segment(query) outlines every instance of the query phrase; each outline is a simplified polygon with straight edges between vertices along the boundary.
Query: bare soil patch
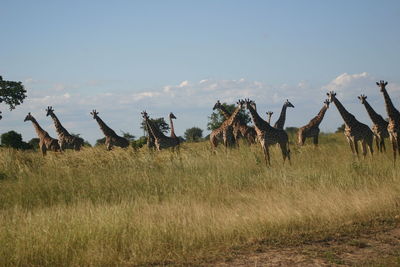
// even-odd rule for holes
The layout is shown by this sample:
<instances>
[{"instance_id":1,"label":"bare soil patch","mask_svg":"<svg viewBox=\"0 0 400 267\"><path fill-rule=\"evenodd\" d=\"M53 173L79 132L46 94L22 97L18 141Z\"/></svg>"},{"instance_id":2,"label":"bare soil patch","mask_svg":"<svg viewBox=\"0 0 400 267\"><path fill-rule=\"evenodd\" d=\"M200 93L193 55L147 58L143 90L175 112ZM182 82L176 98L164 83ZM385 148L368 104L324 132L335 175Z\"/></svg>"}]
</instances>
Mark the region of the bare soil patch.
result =
<instances>
[{"instance_id":1,"label":"bare soil patch","mask_svg":"<svg viewBox=\"0 0 400 267\"><path fill-rule=\"evenodd\" d=\"M355 236L338 236L329 240L323 240L307 243L301 245L275 248L270 246L260 246L235 257L227 261L210 264L209 266L287 266L400 266L400 223L391 228L370 230L360 233Z\"/></svg>"}]
</instances>

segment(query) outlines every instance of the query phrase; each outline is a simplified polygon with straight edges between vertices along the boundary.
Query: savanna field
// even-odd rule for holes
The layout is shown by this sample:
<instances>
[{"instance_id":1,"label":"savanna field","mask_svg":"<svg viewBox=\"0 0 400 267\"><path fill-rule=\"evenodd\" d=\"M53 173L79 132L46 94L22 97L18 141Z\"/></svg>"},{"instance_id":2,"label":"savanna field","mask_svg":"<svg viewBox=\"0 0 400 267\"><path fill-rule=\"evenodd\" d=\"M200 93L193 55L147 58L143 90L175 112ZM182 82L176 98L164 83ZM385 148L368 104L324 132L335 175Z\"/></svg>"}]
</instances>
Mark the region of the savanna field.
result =
<instances>
[{"instance_id":1,"label":"savanna field","mask_svg":"<svg viewBox=\"0 0 400 267\"><path fill-rule=\"evenodd\" d=\"M352 155L343 134L321 135L319 148L309 145L299 148L291 143L292 165L282 163L281 153L277 147L271 147L272 167L267 168L259 145L247 146L243 144L238 148L226 152L221 146L213 155L208 142L182 144L179 154L168 150L153 154L145 148L139 150L114 148L110 153L104 147L86 148L79 152L70 151L60 154L50 152L45 158L38 152L25 152L3 148L0 152L0 257L2 266L146 265L155 264L201 264L230 257L235 251L260 242L274 246L289 245L325 238L338 233L356 232L370 225L393 221L400 212L400 179L398 168L393 166L391 149L386 153L358 159Z\"/></svg>"}]
</instances>

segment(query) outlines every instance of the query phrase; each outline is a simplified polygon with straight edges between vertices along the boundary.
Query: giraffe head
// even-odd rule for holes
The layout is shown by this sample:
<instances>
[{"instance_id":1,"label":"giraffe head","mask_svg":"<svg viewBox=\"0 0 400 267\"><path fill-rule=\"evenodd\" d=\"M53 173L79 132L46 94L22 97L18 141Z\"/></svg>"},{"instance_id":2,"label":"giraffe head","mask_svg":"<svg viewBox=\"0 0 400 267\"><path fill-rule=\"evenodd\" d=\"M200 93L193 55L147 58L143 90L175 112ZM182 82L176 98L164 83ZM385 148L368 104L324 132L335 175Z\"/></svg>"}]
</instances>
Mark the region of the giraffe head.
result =
<instances>
[{"instance_id":1,"label":"giraffe head","mask_svg":"<svg viewBox=\"0 0 400 267\"><path fill-rule=\"evenodd\" d=\"M384 89L385 91L385 86L389 83L384 81L385 80L381 80L378 82L376 82L377 86L380 87L381 93Z\"/></svg>"},{"instance_id":2,"label":"giraffe head","mask_svg":"<svg viewBox=\"0 0 400 267\"><path fill-rule=\"evenodd\" d=\"M141 114L144 120L148 120L149 118L149 117L146 111L142 111L144 112L141 112Z\"/></svg>"},{"instance_id":3,"label":"giraffe head","mask_svg":"<svg viewBox=\"0 0 400 267\"><path fill-rule=\"evenodd\" d=\"M33 119L33 117L30 112L29 112L27 116L25 117L24 122L28 121Z\"/></svg>"},{"instance_id":4,"label":"giraffe head","mask_svg":"<svg viewBox=\"0 0 400 267\"><path fill-rule=\"evenodd\" d=\"M89 113L93 116L93 118L95 119L99 116L96 116L100 113L95 110L91 110L93 111Z\"/></svg>"},{"instance_id":5,"label":"giraffe head","mask_svg":"<svg viewBox=\"0 0 400 267\"><path fill-rule=\"evenodd\" d=\"M329 108L330 101L328 100L330 99L325 99L324 103L327 109L328 108Z\"/></svg>"},{"instance_id":6,"label":"giraffe head","mask_svg":"<svg viewBox=\"0 0 400 267\"><path fill-rule=\"evenodd\" d=\"M215 105L214 104L213 110L220 109L218 108L222 107L222 105L220 101L218 99Z\"/></svg>"},{"instance_id":7,"label":"giraffe head","mask_svg":"<svg viewBox=\"0 0 400 267\"><path fill-rule=\"evenodd\" d=\"M248 109L252 108L252 109L256 110L256 105L254 101L249 99L244 99L246 100L241 100L244 106Z\"/></svg>"},{"instance_id":8,"label":"giraffe head","mask_svg":"<svg viewBox=\"0 0 400 267\"><path fill-rule=\"evenodd\" d=\"M273 112L272 111L268 111L266 112L267 116L272 116L273 114Z\"/></svg>"},{"instance_id":9,"label":"giraffe head","mask_svg":"<svg viewBox=\"0 0 400 267\"><path fill-rule=\"evenodd\" d=\"M53 110L52 106L48 106L48 107L45 111L47 112L46 115L47 116L54 114L53 111L54 113L54 108Z\"/></svg>"},{"instance_id":10,"label":"giraffe head","mask_svg":"<svg viewBox=\"0 0 400 267\"><path fill-rule=\"evenodd\" d=\"M328 99L329 102L333 102L333 101L336 97L336 93L334 91L330 91L327 93Z\"/></svg>"},{"instance_id":11,"label":"giraffe head","mask_svg":"<svg viewBox=\"0 0 400 267\"><path fill-rule=\"evenodd\" d=\"M358 95L358 99L362 102L360 103L364 104L366 99L367 99L367 96L363 94L362 93L359 97Z\"/></svg>"},{"instance_id":12,"label":"giraffe head","mask_svg":"<svg viewBox=\"0 0 400 267\"><path fill-rule=\"evenodd\" d=\"M294 105L288 101L288 100L287 98L284 104L284 106L289 107L295 108L294 107Z\"/></svg>"},{"instance_id":13,"label":"giraffe head","mask_svg":"<svg viewBox=\"0 0 400 267\"><path fill-rule=\"evenodd\" d=\"M237 104L240 109L242 109L244 107L245 103L245 101L243 100L238 100L236 104Z\"/></svg>"},{"instance_id":14,"label":"giraffe head","mask_svg":"<svg viewBox=\"0 0 400 267\"><path fill-rule=\"evenodd\" d=\"M172 119L176 119L176 116L171 112L170 111L169 118Z\"/></svg>"}]
</instances>

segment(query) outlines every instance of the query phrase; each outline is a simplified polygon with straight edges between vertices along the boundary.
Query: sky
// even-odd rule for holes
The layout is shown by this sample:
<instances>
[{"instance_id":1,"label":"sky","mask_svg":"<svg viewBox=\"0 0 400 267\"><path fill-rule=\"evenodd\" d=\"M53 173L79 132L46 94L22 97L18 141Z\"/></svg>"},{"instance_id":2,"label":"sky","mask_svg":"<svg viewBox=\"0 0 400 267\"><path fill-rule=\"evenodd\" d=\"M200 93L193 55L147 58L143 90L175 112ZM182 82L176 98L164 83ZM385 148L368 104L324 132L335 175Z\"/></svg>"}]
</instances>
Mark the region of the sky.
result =
<instances>
[{"instance_id":1,"label":"sky","mask_svg":"<svg viewBox=\"0 0 400 267\"><path fill-rule=\"evenodd\" d=\"M357 98L361 93L366 94L371 105L386 118L383 98L375 82L382 79L388 81L387 89L395 105L400 106L400 1L339 0L335 1L310 0L306 1L119 1L39 1L1 0L0 73L4 80L22 81L29 95L21 106L9 113L7 106L0 104L3 118L0 122L0 134L15 129L27 141L37 136L30 122L22 122L29 111L52 137L57 137L54 126L44 109L51 105L64 127L71 132L80 134L92 143L104 136L89 113L95 108L104 122L118 133L128 132L138 137L142 135L140 111L146 110L152 118L165 117L172 111L178 119L173 123L179 136L187 129L196 126L206 131L208 118L216 101L234 103L239 99L247 97L255 101L261 115L270 110L274 112L272 122L277 119L283 103L287 98L296 107L287 111L286 126L298 127L304 125L319 112L328 90L334 90L346 108L362 122L371 125L369 117ZM333 132L344 122L333 104L321 125L322 131Z\"/></svg>"}]
</instances>

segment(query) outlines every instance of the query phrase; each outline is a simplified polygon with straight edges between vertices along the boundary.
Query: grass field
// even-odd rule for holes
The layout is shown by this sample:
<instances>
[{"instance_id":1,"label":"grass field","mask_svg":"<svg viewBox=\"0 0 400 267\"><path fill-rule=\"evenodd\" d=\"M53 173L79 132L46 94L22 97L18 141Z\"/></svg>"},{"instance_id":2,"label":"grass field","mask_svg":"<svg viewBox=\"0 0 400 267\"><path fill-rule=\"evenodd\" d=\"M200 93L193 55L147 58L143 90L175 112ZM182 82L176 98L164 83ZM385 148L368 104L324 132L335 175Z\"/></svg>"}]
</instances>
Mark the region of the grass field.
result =
<instances>
[{"instance_id":1,"label":"grass field","mask_svg":"<svg viewBox=\"0 0 400 267\"><path fill-rule=\"evenodd\" d=\"M234 251L256 242L275 244L293 244L324 237L337 233L353 232L379 221L390 221L400 213L400 182L399 167L394 167L390 150L385 154L376 154L373 158L359 159L352 156L342 134L321 135L319 149L309 145L301 148L291 145L292 155L292 165L282 163L282 158L277 147L272 148L272 167L266 168L260 147L255 145L250 147L243 145L226 153L222 148L212 155L208 142L183 144L179 154L166 151L159 153L151 153L145 148L139 151L118 149L108 152L103 148L87 148L80 152L69 151L63 154L50 153L44 158L37 152L24 152L5 149L0 150L0 257L2 265L34 265L47 266L98 265L196 264L224 258Z\"/></svg>"}]
</instances>

